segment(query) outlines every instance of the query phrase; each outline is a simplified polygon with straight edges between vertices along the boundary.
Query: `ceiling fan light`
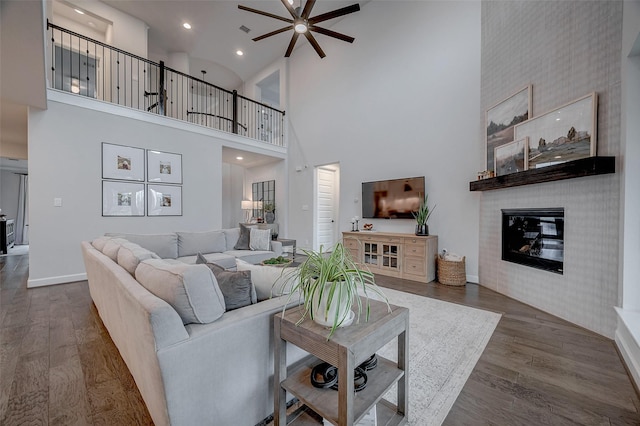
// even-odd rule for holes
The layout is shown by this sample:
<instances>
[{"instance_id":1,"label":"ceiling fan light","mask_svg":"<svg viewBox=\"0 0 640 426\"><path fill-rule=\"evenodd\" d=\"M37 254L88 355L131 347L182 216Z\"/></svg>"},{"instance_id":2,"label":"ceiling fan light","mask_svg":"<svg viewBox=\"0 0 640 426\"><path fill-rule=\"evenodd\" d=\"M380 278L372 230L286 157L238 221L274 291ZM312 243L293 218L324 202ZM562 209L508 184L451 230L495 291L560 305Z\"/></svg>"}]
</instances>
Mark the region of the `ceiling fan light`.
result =
<instances>
[{"instance_id":1,"label":"ceiling fan light","mask_svg":"<svg viewBox=\"0 0 640 426\"><path fill-rule=\"evenodd\" d=\"M307 32L308 28L306 24L303 22L299 22L294 25L294 30L298 33L302 33L300 34Z\"/></svg>"}]
</instances>

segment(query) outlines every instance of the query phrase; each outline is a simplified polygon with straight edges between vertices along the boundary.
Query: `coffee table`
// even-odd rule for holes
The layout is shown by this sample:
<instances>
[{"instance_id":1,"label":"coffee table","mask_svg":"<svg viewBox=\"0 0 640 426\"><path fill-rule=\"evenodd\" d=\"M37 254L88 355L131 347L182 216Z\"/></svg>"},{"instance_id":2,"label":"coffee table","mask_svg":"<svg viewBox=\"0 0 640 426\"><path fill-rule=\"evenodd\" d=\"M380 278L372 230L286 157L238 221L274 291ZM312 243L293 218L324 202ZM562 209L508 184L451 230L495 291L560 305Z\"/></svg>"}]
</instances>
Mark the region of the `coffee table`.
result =
<instances>
[{"instance_id":1,"label":"coffee table","mask_svg":"<svg viewBox=\"0 0 640 426\"><path fill-rule=\"evenodd\" d=\"M328 339L330 330L308 319L296 326L303 312L303 306L288 309L274 316L274 361L275 365L274 380L274 422L276 426L286 424L286 391L290 392L311 409L336 426L354 425L370 411L373 406L377 408L378 424L393 425L406 425L408 410L408 348L409 312L407 308L391 305L392 313L388 312L386 303L371 300L371 309L368 323L362 317L360 323L339 329ZM398 337L398 363L379 356L377 368L367 372L369 379L365 389L354 394L354 368L390 341ZM314 388L310 382L311 368L320 360L338 367L338 390ZM288 375L286 364L286 344L293 344L308 352L316 357L312 362L300 367ZM392 404L381 397L397 382L397 405Z\"/></svg>"}]
</instances>

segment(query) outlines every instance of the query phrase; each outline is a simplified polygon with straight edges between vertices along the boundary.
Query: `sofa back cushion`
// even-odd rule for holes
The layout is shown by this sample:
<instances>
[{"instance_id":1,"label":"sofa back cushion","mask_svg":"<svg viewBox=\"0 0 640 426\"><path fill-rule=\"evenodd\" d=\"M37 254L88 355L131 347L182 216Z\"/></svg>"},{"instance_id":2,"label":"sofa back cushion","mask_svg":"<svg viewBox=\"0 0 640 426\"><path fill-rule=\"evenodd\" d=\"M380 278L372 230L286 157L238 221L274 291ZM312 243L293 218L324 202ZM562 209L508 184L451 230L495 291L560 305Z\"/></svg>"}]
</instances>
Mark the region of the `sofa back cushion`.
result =
<instances>
[{"instance_id":1,"label":"sofa back cushion","mask_svg":"<svg viewBox=\"0 0 640 426\"><path fill-rule=\"evenodd\" d=\"M117 258L120 247L124 244L128 242L128 241L122 238L112 238L105 242L101 251L112 260L117 263Z\"/></svg>"},{"instance_id":2,"label":"sofa back cushion","mask_svg":"<svg viewBox=\"0 0 640 426\"><path fill-rule=\"evenodd\" d=\"M176 259L178 256L178 238L176 233L156 234L127 234L107 233L106 236L112 236L124 238L131 242L135 243L157 254L160 258L167 259Z\"/></svg>"},{"instance_id":3,"label":"sofa back cushion","mask_svg":"<svg viewBox=\"0 0 640 426\"><path fill-rule=\"evenodd\" d=\"M195 255L199 253L221 253L226 251L226 239L225 234L219 230L218 231L198 232L177 232L178 240L178 257L181 257Z\"/></svg>"},{"instance_id":4,"label":"sofa back cushion","mask_svg":"<svg viewBox=\"0 0 640 426\"><path fill-rule=\"evenodd\" d=\"M101 236L91 241L91 244L94 248L102 253L104 248L104 247L108 241L112 239L114 237L106 236Z\"/></svg>"},{"instance_id":5,"label":"sofa back cushion","mask_svg":"<svg viewBox=\"0 0 640 426\"><path fill-rule=\"evenodd\" d=\"M153 294L169 303L179 314L184 324L195 323L203 324L212 322L221 317L225 311L224 297L211 270L205 265L190 265L165 261L161 259L149 259L141 262L135 270L135 277L138 282Z\"/></svg>"},{"instance_id":6,"label":"sofa back cushion","mask_svg":"<svg viewBox=\"0 0 640 426\"><path fill-rule=\"evenodd\" d=\"M223 229L223 233L225 234L226 244L226 250L224 251L234 250L235 245L238 241L240 234L240 228L232 228L228 229Z\"/></svg>"},{"instance_id":7,"label":"sofa back cushion","mask_svg":"<svg viewBox=\"0 0 640 426\"><path fill-rule=\"evenodd\" d=\"M140 262L149 259L159 259L159 256L151 251L144 248L135 243L127 242L121 245L117 253L117 263L131 274L134 275L136 268Z\"/></svg>"}]
</instances>

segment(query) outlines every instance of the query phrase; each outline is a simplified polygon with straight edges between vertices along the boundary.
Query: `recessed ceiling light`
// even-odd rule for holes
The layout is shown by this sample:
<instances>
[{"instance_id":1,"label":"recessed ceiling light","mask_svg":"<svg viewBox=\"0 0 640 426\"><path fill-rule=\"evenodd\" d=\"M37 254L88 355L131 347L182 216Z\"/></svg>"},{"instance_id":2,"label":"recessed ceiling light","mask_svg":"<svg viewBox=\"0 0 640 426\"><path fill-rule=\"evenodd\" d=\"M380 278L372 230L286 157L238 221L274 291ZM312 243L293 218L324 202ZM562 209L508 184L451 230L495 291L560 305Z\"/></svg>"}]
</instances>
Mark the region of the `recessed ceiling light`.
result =
<instances>
[{"instance_id":1,"label":"recessed ceiling light","mask_svg":"<svg viewBox=\"0 0 640 426\"><path fill-rule=\"evenodd\" d=\"M243 160L243 157L242 156L238 156L237 155L236 160Z\"/></svg>"},{"instance_id":2,"label":"recessed ceiling light","mask_svg":"<svg viewBox=\"0 0 640 426\"><path fill-rule=\"evenodd\" d=\"M85 12L81 10L76 8L77 9L74 9L76 13L83 15L85 14Z\"/></svg>"},{"instance_id":3,"label":"recessed ceiling light","mask_svg":"<svg viewBox=\"0 0 640 426\"><path fill-rule=\"evenodd\" d=\"M244 54L245 53L241 50L237 50L236 53L238 56L243 56Z\"/></svg>"},{"instance_id":4,"label":"recessed ceiling light","mask_svg":"<svg viewBox=\"0 0 640 426\"><path fill-rule=\"evenodd\" d=\"M183 27L186 29L191 29L192 27L188 22L184 22L186 23L183 23Z\"/></svg>"},{"instance_id":5,"label":"recessed ceiling light","mask_svg":"<svg viewBox=\"0 0 640 426\"><path fill-rule=\"evenodd\" d=\"M97 25L92 21L89 21L88 24L89 26L94 27Z\"/></svg>"}]
</instances>

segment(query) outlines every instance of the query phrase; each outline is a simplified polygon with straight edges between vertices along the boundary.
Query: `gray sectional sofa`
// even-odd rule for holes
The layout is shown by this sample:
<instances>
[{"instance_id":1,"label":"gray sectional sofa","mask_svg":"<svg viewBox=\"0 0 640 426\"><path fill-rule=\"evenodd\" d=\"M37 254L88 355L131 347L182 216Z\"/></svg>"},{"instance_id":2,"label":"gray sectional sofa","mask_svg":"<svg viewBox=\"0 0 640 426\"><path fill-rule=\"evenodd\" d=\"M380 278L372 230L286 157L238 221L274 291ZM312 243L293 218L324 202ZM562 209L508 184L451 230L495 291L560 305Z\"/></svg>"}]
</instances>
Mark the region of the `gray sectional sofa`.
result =
<instances>
[{"instance_id":1,"label":"gray sectional sofa","mask_svg":"<svg viewBox=\"0 0 640 426\"><path fill-rule=\"evenodd\" d=\"M226 312L224 299L211 268L205 264L191 264L191 250L210 244L202 233L189 241L188 235L177 233L158 236L100 237L93 241L81 243L91 296L103 322L129 369L156 425L228 425L251 426L259 423L273 412L273 316L282 309L288 296L274 297ZM287 354L288 365L304 360L309 354L289 344ZM234 252L227 243L224 251L210 251L206 257L214 257L217 262L230 258L235 262ZM133 243L137 239L141 244Z\"/></svg>"},{"instance_id":2,"label":"gray sectional sofa","mask_svg":"<svg viewBox=\"0 0 640 426\"><path fill-rule=\"evenodd\" d=\"M141 234L107 233L106 236L124 238L145 248L157 254L164 259L177 259L184 263L195 264L197 253L202 253L210 261L214 262L227 269L232 269L236 267L235 259L239 258L249 263L258 264L264 260L282 255L282 244L277 241L270 241L270 250L257 250L235 249L240 236L240 228L225 229L200 232L176 232L161 234Z\"/></svg>"}]
</instances>

